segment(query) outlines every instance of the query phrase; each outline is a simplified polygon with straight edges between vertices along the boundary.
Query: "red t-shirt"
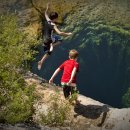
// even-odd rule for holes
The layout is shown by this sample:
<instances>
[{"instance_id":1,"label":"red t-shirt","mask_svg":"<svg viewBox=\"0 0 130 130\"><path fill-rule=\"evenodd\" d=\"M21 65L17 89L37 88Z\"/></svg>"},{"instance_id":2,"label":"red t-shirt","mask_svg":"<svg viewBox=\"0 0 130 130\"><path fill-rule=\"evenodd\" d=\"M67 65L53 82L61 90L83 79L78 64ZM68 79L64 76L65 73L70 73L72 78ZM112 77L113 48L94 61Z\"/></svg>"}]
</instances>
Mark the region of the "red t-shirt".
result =
<instances>
[{"instance_id":1,"label":"red t-shirt","mask_svg":"<svg viewBox=\"0 0 130 130\"><path fill-rule=\"evenodd\" d=\"M71 74L73 70L74 67L78 68L77 69L77 73L79 69L79 65L75 60L71 59L68 59L70 60L66 60L59 68L62 70L64 70L63 73L61 80L61 82L65 82L65 83L69 82L70 78L71 78ZM76 75L75 75L72 81L72 83L76 83Z\"/></svg>"}]
</instances>

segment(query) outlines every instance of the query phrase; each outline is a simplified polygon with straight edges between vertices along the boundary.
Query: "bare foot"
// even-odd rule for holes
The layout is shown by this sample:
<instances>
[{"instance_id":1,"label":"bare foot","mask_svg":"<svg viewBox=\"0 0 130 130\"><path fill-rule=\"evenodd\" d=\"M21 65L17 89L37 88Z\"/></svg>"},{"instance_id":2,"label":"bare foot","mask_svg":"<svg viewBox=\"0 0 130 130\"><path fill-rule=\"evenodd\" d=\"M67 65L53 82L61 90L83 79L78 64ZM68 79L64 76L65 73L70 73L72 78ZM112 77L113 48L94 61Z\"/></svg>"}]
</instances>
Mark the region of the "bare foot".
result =
<instances>
[{"instance_id":1,"label":"bare foot","mask_svg":"<svg viewBox=\"0 0 130 130\"><path fill-rule=\"evenodd\" d=\"M38 63L38 70L40 70L42 66L42 64L40 60Z\"/></svg>"}]
</instances>

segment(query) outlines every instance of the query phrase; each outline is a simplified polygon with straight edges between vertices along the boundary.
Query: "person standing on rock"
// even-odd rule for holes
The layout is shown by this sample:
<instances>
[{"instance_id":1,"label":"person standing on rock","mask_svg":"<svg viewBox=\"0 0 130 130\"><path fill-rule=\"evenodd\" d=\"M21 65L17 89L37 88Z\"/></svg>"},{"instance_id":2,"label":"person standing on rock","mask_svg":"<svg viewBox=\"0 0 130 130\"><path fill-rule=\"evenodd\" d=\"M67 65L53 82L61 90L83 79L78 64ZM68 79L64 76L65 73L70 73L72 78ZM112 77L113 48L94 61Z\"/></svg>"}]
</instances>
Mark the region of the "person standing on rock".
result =
<instances>
[{"instance_id":1,"label":"person standing on rock","mask_svg":"<svg viewBox=\"0 0 130 130\"><path fill-rule=\"evenodd\" d=\"M49 83L53 83L53 81L57 74L62 70L63 70L63 74L61 80L61 84L63 88L64 97L67 99L71 99L71 98L75 93L77 96L78 92L76 83L76 77L77 73L79 70L79 62L78 64L77 59L79 54L77 50L73 49L69 51L69 59L62 63L56 70L52 76L49 81ZM75 100L77 104L78 102L77 97L75 97Z\"/></svg>"},{"instance_id":2,"label":"person standing on rock","mask_svg":"<svg viewBox=\"0 0 130 130\"><path fill-rule=\"evenodd\" d=\"M51 12L49 16L48 17L48 12L47 14L49 7L50 3L48 3L47 6L45 13L45 17L46 21L45 20L44 35L44 42L43 46L45 54L44 55L40 61L38 63L38 70L40 70L42 66L42 65L46 59L47 59L50 54L51 56L52 50L53 52L53 47L61 43L62 41L59 36L54 35L53 33L54 31L58 34L60 35L67 36L71 35L73 33L68 32L70 33L63 32L58 29L56 24L55 24L58 18L58 14L55 12Z\"/></svg>"}]
</instances>

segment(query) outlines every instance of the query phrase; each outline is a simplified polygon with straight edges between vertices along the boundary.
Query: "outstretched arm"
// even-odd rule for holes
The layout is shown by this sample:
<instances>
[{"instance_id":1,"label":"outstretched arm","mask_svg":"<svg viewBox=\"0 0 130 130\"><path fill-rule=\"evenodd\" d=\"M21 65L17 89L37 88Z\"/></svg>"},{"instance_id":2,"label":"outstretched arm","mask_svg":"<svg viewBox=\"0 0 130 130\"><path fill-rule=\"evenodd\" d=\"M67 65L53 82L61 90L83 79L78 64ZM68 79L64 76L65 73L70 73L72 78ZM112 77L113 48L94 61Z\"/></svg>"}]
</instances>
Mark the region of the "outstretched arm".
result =
<instances>
[{"instance_id":1,"label":"outstretched arm","mask_svg":"<svg viewBox=\"0 0 130 130\"><path fill-rule=\"evenodd\" d=\"M62 69L59 68L57 69L56 70L53 74L49 81L49 83L53 83L53 80L60 71Z\"/></svg>"},{"instance_id":2,"label":"outstretched arm","mask_svg":"<svg viewBox=\"0 0 130 130\"><path fill-rule=\"evenodd\" d=\"M67 32L63 32L58 29L56 25L54 26L54 30L55 30L57 34L65 36L73 35L72 34L71 32L65 33Z\"/></svg>"},{"instance_id":3,"label":"outstretched arm","mask_svg":"<svg viewBox=\"0 0 130 130\"><path fill-rule=\"evenodd\" d=\"M45 12L45 17L47 21L51 21L48 15L48 11L50 4L51 3L47 3L47 6Z\"/></svg>"}]
</instances>

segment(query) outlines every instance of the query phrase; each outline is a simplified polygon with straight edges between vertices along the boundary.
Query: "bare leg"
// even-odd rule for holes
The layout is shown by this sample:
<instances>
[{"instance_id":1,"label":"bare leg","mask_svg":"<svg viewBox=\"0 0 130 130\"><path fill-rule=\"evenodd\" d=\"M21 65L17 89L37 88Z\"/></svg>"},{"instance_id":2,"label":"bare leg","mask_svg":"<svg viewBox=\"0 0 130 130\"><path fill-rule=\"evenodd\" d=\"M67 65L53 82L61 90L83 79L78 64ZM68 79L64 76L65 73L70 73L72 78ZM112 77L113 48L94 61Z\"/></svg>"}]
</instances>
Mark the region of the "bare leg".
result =
<instances>
[{"instance_id":1,"label":"bare leg","mask_svg":"<svg viewBox=\"0 0 130 130\"><path fill-rule=\"evenodd\" d=\"M38 63L38 70L40 70L42 66L42 65L46 59L47 59L49 55L46 53Z\"/></svg>"},{"instance_id":2,"label":"bare leg","mask_svg":"<svg viewBox=\"0 0 130 130\"><path fill-rule=\"evenodd\" d=\"M40 70L42 66L42 65L46 59L47 59L49 55L47 54L46 53L38 63L38 70ZM52 52L54 47L62 43L62 41L59 41L53 44L51 42L50 49L49 51Z\"/></svg>"},{"instance_id":3,"label":"bare leg","mask_svg":"<svg viewBox=\"0 0 130 130\"><path fill-rule=\"evenodd\" d=\"M53 44L51 42L50 47L50 52L54 51L53 50Z\"/></svg>"}]
</instances>

